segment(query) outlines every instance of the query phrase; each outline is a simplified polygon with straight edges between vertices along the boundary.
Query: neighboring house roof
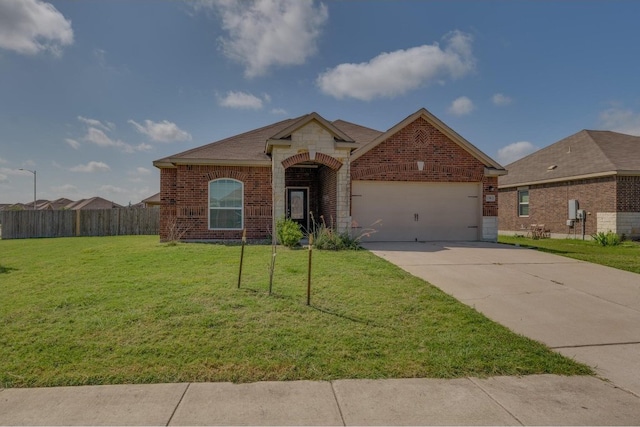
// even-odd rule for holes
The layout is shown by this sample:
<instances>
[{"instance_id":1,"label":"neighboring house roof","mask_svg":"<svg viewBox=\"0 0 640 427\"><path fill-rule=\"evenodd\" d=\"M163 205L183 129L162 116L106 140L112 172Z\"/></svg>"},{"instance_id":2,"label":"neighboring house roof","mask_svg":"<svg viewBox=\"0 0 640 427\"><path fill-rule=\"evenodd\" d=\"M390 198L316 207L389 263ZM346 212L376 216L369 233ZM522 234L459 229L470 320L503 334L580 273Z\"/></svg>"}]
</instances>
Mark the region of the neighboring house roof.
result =
<instances>
[{"instance_id":1,"label":"neighboring house roof","mask_svg":"<svg viewBox=\"0 0 640 427\"><path fill-rule=\"evenodd\" d=\"M70 204L71 203L75 203L71 200L66 198L60 198L52 201L48 201L39 206L38 207L39 210L59 210L64 208Z\"/></svg>"},{"instance_id":2,"label":"neighboring house roof","mask_svg":"<svg viewBox=\"0 0 640 427\"><path fill-rule=\"evenodd\" d=\"M66 209L75 210L89 209L122 208L122 206L113 202L112 202L100 197L94 197L89 199L84 199L74 202L70 204L65 207Z\"/></svg>"},{"instance_id":3,"label":"neighboring house roof","mask_svg":"<svg viewBox=\"0 0 640 427\"><path fill-rule=\"evenodd\" d=\"M142 200L139 204L146 205L159 205L161 202L160 194L159 192L147 198Z\"/></svg>"},{"instance_id":4,"label":"neighboring house roof","mask_svg":"<svg viewBox=\"0 0 640 427\"><path fill-rule=\"evenodd\" d=\"M630 175L640 174L640 137L608 131L583 130L531 154L506 166L509 175L499 177L499 187L510 187L569 180L591 178L610 175Z\"/></svg>"}]
</instances>

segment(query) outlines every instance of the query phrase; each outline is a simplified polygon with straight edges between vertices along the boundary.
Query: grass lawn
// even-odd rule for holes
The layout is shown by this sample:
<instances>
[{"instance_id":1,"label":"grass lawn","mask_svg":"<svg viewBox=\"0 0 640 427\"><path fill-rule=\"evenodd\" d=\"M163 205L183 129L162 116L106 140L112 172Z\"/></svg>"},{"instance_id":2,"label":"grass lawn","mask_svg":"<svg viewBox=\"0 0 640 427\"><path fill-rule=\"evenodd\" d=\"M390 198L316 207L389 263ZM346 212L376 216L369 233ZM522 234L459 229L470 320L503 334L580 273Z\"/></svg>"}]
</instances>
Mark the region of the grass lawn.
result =
<instances>
[{"instance_id":1,"label":"grass lawn","mask_svg":"<svg viewBox=\"0 0 640 427\"><path fill-rule=\"evenodd\" d=\"M307 251L278 248L273 296L268 295L268 267L271 257L271 246L246 246L242 289L236 289L240 246L196 244L160 245L157 236L123 236L114 237L0 240L0 387L135 383L218 381L246 382L264 380L325 380L347 378L455 377L551 373L558 374L592 374L590 369L548 350L545 346L513 333L419 279L365 251L313 251L312 305L306 306Z\"/></svg>"},{"instance_id":2,"label":"grass lawn","mask_svg":"<svg viewBox=\"0 0 640 427\"><path fill-rule=\"evenodd\" d=\"M535 240L523 237L503 236L499 236L499 243L515 244L535 248L539 250L564 256L607 266L636 273L640 273L640 243L629 241L622 242L619 246L611 246L603 247L590 240L558 239L539 239Z\"/></svg>"}]
</instances>

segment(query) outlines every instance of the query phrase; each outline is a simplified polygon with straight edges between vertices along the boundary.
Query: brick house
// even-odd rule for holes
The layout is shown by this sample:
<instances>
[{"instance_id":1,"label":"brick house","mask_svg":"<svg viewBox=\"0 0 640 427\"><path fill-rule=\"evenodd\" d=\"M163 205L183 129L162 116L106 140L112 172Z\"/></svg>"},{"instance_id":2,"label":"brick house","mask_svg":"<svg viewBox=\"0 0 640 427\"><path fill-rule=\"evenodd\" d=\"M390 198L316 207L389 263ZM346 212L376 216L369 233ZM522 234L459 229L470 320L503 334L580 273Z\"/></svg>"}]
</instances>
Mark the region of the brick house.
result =
<instances>
[{"instance_id":1,"label":"brick house","mask_svg":"<svg viewBox=\"0 0 640 427\"><path fill-rule=\"evenodd\" d=\"M548 233L555 237L582 237L582 228L587 239L593 233L613 231L634 238L640 237L640 137L605 131L583 130L506 166L510 173L499 178L499 215L500 233L510 234L521 233L533 224L543 224ZM574 215L569 210L570 200L576 200L570 204L584 211L584 217L572 220Z\"/></svg>"},{"instance_id":2,"label":"brick house","mask_svg":"<svg viewBox=\"0 0 640 427\"><path fill-rule=\"evenodd\" d=\"M275 219L286 216L298 222L306 229L321 217L341 231L359 232L375 223L376 232L369 239L379 241L471 240L495 241L497 237L498 176L506 173L505 169L424 109L420 109L387 131L383 132L340 120L329 122L316 113L286 120L154 161L153 165L160 169L161 189L161 241L177 238L188 241L240 239L244 228L249 239L258 240L271 237Z\"/></svg>"}]
</instances>

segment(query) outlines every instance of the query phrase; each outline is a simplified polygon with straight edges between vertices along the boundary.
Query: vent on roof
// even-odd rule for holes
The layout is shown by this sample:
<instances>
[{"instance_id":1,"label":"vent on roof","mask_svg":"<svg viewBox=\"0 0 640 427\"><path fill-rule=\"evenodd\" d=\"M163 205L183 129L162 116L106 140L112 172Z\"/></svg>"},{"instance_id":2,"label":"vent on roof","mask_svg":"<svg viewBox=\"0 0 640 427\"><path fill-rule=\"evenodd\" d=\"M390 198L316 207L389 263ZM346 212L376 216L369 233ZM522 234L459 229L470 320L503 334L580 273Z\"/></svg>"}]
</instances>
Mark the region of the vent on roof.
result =
<instances>
[{"instance_id":1,"label":"vent on roof","mask_svg":"<svg viewBox=\"0 0 640 427\"><path fill-rule=\"evenodd\" d=\"M550 171L551 171L557 168L557 165L552 165L548 167L547 170Z\"/></svg>"}]
</instances>

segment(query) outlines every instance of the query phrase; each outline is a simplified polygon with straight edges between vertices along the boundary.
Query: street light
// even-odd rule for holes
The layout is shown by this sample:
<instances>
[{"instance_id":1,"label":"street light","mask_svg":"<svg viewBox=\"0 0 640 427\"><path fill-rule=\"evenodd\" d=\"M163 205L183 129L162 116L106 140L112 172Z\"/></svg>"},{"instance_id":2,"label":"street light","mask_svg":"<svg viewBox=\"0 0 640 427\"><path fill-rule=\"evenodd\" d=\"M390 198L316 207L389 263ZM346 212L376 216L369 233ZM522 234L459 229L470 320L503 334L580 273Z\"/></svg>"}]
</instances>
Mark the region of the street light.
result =
<instances>
[{"instance_id":1,"label":"street light","mask_svg":"<svg viewBox=\"0 0 640 427\"><path fill-rule=\"evenodd\" d=\"M22 171L27 171L32 173L34 177L34 210L36 210L36 170L31 170L22 168L18 169Z\"/></svg>"}]
</instances>

